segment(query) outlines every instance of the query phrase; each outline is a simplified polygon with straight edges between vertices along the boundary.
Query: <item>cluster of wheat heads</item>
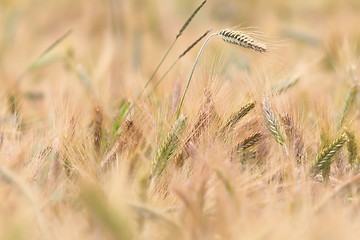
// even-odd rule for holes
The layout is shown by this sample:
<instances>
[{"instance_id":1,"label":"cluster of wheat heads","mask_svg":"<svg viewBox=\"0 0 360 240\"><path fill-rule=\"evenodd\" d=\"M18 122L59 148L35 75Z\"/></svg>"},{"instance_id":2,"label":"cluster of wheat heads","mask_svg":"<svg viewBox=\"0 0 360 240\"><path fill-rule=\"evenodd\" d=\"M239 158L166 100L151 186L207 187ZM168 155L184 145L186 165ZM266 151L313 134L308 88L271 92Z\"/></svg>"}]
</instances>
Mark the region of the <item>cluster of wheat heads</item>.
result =
<instances>
[{"instance_id":1,"label":"cluster of wheat heads","mask_svg":"<svg viewBox=\"0 0 360 240\"><path fill-rule=\"evenodd\" d=\"M321 118L312 112L311 106L299 92L307 92L296 74L270 89L258 89L248 94L246 86L230 85L238 94L236 101L208 84L201 96L189 96L193 101L186 109L182 107L197 62L209 39L216 36L222 39L224 47L233 47L235 54L248 50L256 56L269 54L271 45L254 37L249 32L225 29L214 33L206 39L210 31L206 31L187 48L161 73L161 69L175 43L187 33L186 29L207 2L203 1L182 26L170 47L134 101L124 98L112 109L113 99L105 100L93 85L92 72L69 61L70 68L77 73L87 91L85 97L79 94L82 89L73 89L82 103L72 109L64 103L66 97L54 96L54 102L62 107L52 124L27 120L26 113L30 111L21 103L26 93L20 87L9 94L7 109L1 101L0 136L0 214L0 239L216 239L302 239L323 237L340 230L350 235L357 230L358 219L359 163L357 144L358 140L358 82L352 82L339 114L331 114L334 127L327 127L319 138L317 129L322 127ZM171 104L159 97L156 104L140 98L150 86L149 97L157 97L156 89L176 64L203 40L203 45L196 60L184 91L176 83ZM70 35L67 33L53 44L27 69L26 76L41 66L45 56ZM286 100L295 96L300 96L295 105ZM218 85L233 84L222 80L220 75ZM300 111L311 113L299 116ZM21 76L21 83L28 79ZM196 78L200 82L206 79ZM329 108L336 105L331 102Z\"/></svg>"}]
</instances>

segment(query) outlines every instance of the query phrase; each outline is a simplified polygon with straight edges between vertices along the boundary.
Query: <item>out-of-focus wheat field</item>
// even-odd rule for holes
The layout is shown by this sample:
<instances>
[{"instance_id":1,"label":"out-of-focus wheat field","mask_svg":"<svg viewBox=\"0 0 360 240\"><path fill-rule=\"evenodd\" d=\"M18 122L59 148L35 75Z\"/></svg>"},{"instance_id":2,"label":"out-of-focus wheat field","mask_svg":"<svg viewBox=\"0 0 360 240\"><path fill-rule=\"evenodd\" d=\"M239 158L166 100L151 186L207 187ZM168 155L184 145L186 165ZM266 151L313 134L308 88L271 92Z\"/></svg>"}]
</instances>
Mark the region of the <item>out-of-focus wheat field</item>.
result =
<instances>
[{"instance_id":1,"label":"out-of-focus wheat field","mask_svg":"<svg viewBox=\"0 0 360 240\"><path fill-rule=\"evenodd\" d=\"M241 0L208 0L193 18L176 42L155 75L151 77L182 27L202 1L119 0L95 1L0 0L0 239L215 239L360 239L360 162L357 149L360 136L359 88L360 66L360 1L356 0ZM208 42L195 69L178 118L177 111L196 57L204 39L179 59L182 52L210 28L214 34L222 29L243 30L268 46L267 52L261 53L225 42L217 35Z\"/></svg>"}]
</instances>

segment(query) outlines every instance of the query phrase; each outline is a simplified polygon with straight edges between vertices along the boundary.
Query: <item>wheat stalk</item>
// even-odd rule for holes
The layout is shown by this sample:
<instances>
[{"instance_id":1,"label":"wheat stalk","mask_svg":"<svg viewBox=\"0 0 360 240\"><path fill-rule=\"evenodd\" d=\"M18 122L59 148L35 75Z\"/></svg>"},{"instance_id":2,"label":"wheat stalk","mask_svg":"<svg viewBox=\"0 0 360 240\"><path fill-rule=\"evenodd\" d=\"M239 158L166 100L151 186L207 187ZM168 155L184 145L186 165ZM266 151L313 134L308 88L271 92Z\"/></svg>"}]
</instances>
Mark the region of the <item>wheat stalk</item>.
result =
<instances>
[{"instance_id":1,"label":"wheat stalk","mask_svg":"<svg viewBox=\"0 0 360 240\"><path fill-rule=\"evenodd\" d=\"M179 135L181 134L185 127L187 118L186 117L182 115L177 120L172 128L170 132L167 136L165 140L161 145L158 150L153 161L153 167L152 176L159 176L163 171L167 165L169 161L174 154L178 146L179 142Z\"/></svg>"},{"instance_id":2,"label":"wheat stalk","mask_svg":"<svg viewBox=\"0 0 360 240\"><path fill-rule=\"evenodd\" d=\"M206 0L199 5L186 21L179 31L179 32L172 43L167 51L163 57L153 73L145 85L143 89L137 98L137 100L141 97L146 88L150 83L153 79L161 66L168 55L178 39L181 36L188 26L198 12L204 5L206 2Z\"/></svg>"},{"instance_id":3,"label":"wheat stalk","mask_svg":"<svg viewBox=\"0 0 360 240\"><path fill-rule=\"evenodd\" d=\"M211 30L212 29L209 29L188 47L184 51L183 53L179 55L179 56L172 64L167 70L160 78L156 83L153 88L149 94L150 96L160 84L162 81L172 69L182 57L183 57L207 35Z\"/></svg>"}]
</instances>

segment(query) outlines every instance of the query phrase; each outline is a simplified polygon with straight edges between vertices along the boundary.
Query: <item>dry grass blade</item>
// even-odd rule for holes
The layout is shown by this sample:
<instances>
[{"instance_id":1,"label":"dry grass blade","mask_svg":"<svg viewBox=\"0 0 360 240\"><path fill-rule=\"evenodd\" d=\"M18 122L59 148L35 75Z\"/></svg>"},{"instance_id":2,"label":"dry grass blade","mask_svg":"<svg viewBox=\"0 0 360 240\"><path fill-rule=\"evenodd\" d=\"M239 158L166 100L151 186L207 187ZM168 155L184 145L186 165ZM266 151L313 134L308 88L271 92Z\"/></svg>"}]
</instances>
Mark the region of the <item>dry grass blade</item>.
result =
<instances>
[{"instance_id":1,"label":"dry grass blade","mask_svg":"<svg viewBox=\"0 0 360 240\"><path fill-rule=\"evenodd\" d=\"M172 104L171 109L173 113L176 111L176 108L178 104L180 99L181 89L181 84L180 82L176 82L176 83L173 90Z\"/></svg>"},{"instance_id":2,"label":"dry grass blade","mask_svg":"<svg viewBox=\"0 0 360 240\"><path fill-rule=\"evenodd\" d=\"M288 90L293 87L300 81L300 77L299 76L296 76L288 78L283 81L279 83L275 86L273 88L273 92L277 94L281 94L286 92Z\"/></svg>"},{"instance_id":3,"label":"dry grass blade","mask_svg":"<svg viewBox=\"0 0 360 240\"><path fill-rule=\"evenodd\" d=\"M178 225L178 224L168 217L165 214L158 210L147 207L147 206L134 203L129 203L129 206L136 212L143 217L153 220L158 220L156 221L162 222L168 226L173 230L174 230L179 233L181 233L181 229Z\"/></svg>"},{"instance_id":4,"label":"dry grass blade","mask_svg":"<svg viewBox=\"0 0 360 240\"><path fill-rule=\"evenodd\" d=\"M40 60L45 56L53 49L68 37L72 32L72 30L70 29L54 42L39 55L28 67L22 75L17 79L17 83L19 83L31 69L34 64Z\"/></svg>"},{"instance_id":5,"label":"dry grass blade","mask_svg":"<svg viewBox=\"0 0 360 240\"><path fill-rule=\"evenodd\" d=\"M179 135L181 134L185 127L187 118L184 116L180 116L178 120L175 123L170 132L167 136L165 141L162 143L157 152L153 161L153 167L152 176L159 176L163 171L167 165L169 161L174 154L179 144Z\"/></svg>"},{"instance_id":6,"label":"dry grass blade","mask_svg":"<svg viewBox=\"0 0 360 240\"><path fill-rule=\"evenodd\" d=\"M14 186L17 191L24 196L24 197L29 203L33 209L37 222L43 238L48 240L49 236L49 232L46 225L44 218L41 212L41 210L39 206L39 203L33 193L30 191L31 189L24 181L19 178L10 170L5 168L0 165L0 181L2 180L3 181L10 185Z\"/></svg>"},{"instance_id":7,"label":"dry grass blade","mask_svg":"<svg viewBox=\"0 0 360 240\"><path fill-rule=\"evenodd\" d=\"M219 34L222 39L226 42L240 46L245 48L249 48L261 53L267 51L267 46L266 44L256 40L247 34L241 31L236 31L228 29L224 29L224 30L219 31Z\"/></svg>"},{"instance_id":8,"label":"dry grass blade","mask_svg":"<svg viewBox=\"0 0 360 240\"><path fill-rule=\"evenodd\" d=\"M81 193L80 198L84 202L85 206L97 221L102 224L102 225L109 233L114 239L132 239L133 237L130 229L128 223L124 217L112 208L107 201L102 195L103 194L92 189L84 189Z\"/></svg>"},{"instance_id":9,"label":"dry grass blade","mask_svg":"<svg viewBox=\"0 0 360 240\"><path fill-rule=\"evenodd\" d=\"M236 124L252 110L255 106L255 102L250 102L248 103L242 107L236 112L231 115L222 127L220 131L220 134L223 135L227 132L228 132L232 131Z\"/></svg>"},{"instance_id":10,"label":"dry grass blade","mask_svg":"<svg viewBox=\"0 0 360 240\"><path fill-rule=\"evenodd\" d=\"M328 196L318 204L315 206L314 211L314 212L318 212L321 211L326 204L330 202L329 201L333 199L340 194L343 194L348 191L353 187L355 186L358 187L359 185L360 178L360 174L358 174L338 187Z\"/></svg>"},{"instance_id":11,"label":"dry grass blade","mask_svg":"<svg viewBox=\"0 0 360 240\"><path fill-rule=\"evenodd\" d=\"M262 105L266 121L267 122L267 126L270 132L273 136L274 138L279 144L284 145L285 143L285 136L283 132L283 130L273 112L272 113L270 102L269 103L268 99L264 99L262 103Z\"/></svg>"},{"instance_id":12,"label":"dry grass blade","mask_svg":"<svg viewBox=\"0 0 360 240\"><path fill-rule=\"evenodd\" d=\"M346 133L342 133L341 135L330 144L324 147L317 156L314 165L312 169L312 175L315 176L321 171L323 171L323 177L327 178L328 177L329 169L331 165L332 161L331 161L334 156L343 146L346 142L347 141L347 137Z\"/></svg>"}]
</instances>

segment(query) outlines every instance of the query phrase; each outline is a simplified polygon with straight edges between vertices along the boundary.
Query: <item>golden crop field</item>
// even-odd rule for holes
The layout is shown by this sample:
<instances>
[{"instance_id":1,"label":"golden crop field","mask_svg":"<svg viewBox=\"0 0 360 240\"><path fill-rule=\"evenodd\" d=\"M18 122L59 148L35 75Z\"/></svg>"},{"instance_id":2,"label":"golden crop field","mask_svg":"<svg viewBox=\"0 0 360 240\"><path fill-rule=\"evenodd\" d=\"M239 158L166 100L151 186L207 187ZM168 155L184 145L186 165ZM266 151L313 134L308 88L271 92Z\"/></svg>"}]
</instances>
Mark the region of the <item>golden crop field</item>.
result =
<instances>
[{"instance_id":1,"label":"golden crop field","mask_svg":"<svg viewBox=\"0 0 360 240\"><path fill-rule=\"evenodd\" d=\"M360 0L210 0L206 1L116 0L101 1L69 0L0 0L0 240L57 239L145 239L229 240L294 239L360 239L360 161L357 145L360 141Z\"/></svg>"}]
</instances>

